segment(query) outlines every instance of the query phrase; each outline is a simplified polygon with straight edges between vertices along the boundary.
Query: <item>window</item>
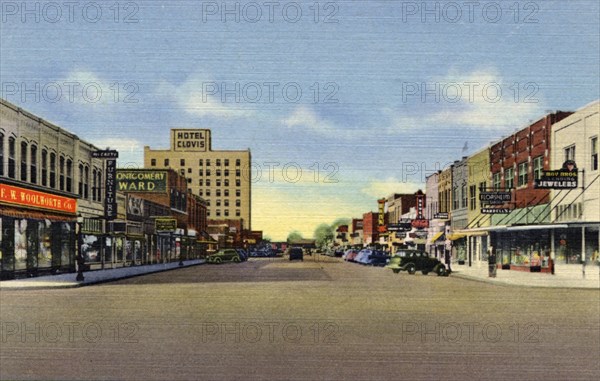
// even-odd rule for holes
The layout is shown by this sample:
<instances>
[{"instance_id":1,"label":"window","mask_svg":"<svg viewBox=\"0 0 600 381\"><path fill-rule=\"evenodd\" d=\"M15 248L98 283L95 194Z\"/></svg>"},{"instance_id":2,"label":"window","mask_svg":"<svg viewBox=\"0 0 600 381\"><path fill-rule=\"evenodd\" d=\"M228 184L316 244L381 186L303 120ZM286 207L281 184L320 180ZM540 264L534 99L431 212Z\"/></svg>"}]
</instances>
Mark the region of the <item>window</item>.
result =
<instances>
[{"instance_id":1,"label":"window","mask_svg":"<svg viewBox=\"0 0 600 381\"><path fill-rule=\"evenodd\" d=\"M98 175L97 173L98 179L98 185L97 196L97 200L98 202L102 201L101 192L102 188L102 174L101 170L98 170ZM68 182L69 180L69 179L67 176ZM69 163L69 161L66 162ZM67 167L68 169L68 164ZM66 175L68 176L68 174Z\"/></svg>"},{"instance_id":2,"label":"window","mask_svg":"<svg viewBox=\"0 0 600 381\"><path fill-rule=\"evenodd\" d=\"M240 197L241 196L241 192L238 188L238 190L236 190L236 197Z\"/></svg>"},{"instance_id":3,"label":"window","mask_svg":"<svg viewBox=\"0 0 600 381\"><path fill-rule=\"evenodd\" d=\"M236 180L236 185L237 187L241 186L241 180L237 179Z\"/></svg>"},{"instance_id":4,"label":"window","mask_svg":"<svg viewBox=\"0 0 600 381\"><path fill-rule=\"evenodd\" d=\"M205 183L206 181L206 186L211 186L211 180L210 179L206 179Z\"/></svg>"},{"instance_id":5,"label":"window","mask_svg":"<svg viewBox=\"0 0 600 381\"><path fill-rule=\"evenodd\" d=\"M199 159L199 166L203 166L203 159Z\"/></svg>"},{"instance_id":6,"label":"window","mask_svg":"<svg viewBox=\"0 0 600 381\"><path fill-rule=\"evenodd\" d=\"M164 166L167 167L169 166L169 159L167 158L168 159L164 159Z\"/></svg>"},{"instance_id":7,"label":"window","mask_svg":"<svg viewBox=\"0 0 600 381\"><path fill-rule=\"evenodd\" d=\"M228 167L229 165L229 159L224 159L224 166Z\"/></svg>"},{"instance_id":8,"label":"window","mask_svg":"<svg viewBox=\"0 0 600 381\"><path fill-rule=\"evenodd\" d=\"M592 171L594 171L598 170L598 136L590 138L590 142L591 162L590 167Z\"/></svg>"},{"instance_id":9,"label":"window","mask_svg":"<svg viewBox=\"0 0 600 381\"><path fill-rule=\"evenodd\" d=\"M236 175L238 178L241 174L241 170L240 169L236 169Z\"/></svg>"},{"instance_id":10,"label":"window","mask_svg":"<svg viewBox=\"0 0 600 381\"><path fill-rule=\"evenodd\" d=\"M84 168L84 197L85 199L89 199L89 167L86 165Z\"/></svg>"},{"instance_id":11,"label":"window","mask_svg":"<svg viewBox=\"0 0 600 381\"><path fill-rule=\"evenodd\" d=\"M50 166L49 170L50 176L49 183L49 187L54 188L56 187L56 154L51 152L50 157Z\"/></svg>"},{"instance_id":12,"label":"window","mask_svg":"<svg viewBox=\"0 0 600 381\"><path fill-rule=\"evenodd\" d=\"M206 200L206 205L209 206L211 205L211 201L210 200ZM207 195L210 195L210 193L211 192L207 191Z\"/></svg>"},{"instance_id":13,"label":"window","mask_svg":"<svg viewBox=\"0 0 600 381\"><path fill-rule=\"evenodd\" d=\"M83 197L83 164L79 164L78 168L79 170L79 176L78 189L78 193L80 197Z\"/></svg>"},{"instance_id":14,"label":"window","mask_svg":"<svg viewBox=\"0 0 600 381\"><path fill-rule=\"evenodd\" d=\"M199 173L198 171L199 176L203 176L204 174L204 173L203 169L199 169Z\"/></svg>"},{"instance_id":15,"label":"window","mask_svg":"<svg viewBox=\"0 0 600 381\"><path fill-rule=\"evenodd\" d=\"M479 188L480 192L484 192L487 191L487 184L486 182L483 182L479 183Z\"/></svg>"},{"instance_id":16,"label":"window","mask_svg":"<svg viewBox=\"0 0 600 381\"><path fill-rule=\"evenodd\" d=\"M211 217L209 216L211 215L209 210L208 209L206 213L207 217Z\"/></svg>"},{"instance_id":17,"label":"window","mask_svg":"<svg viewBox=\"0 0 600 381\"><path fill-rule=\"evenodd\" d=\"M219 169L217 169L216 172L216 176L221 176L222 174L221 170Z\"/></svg>"},{"instance_id":18,"label":"window","mask_svg":"<svg viewBox=\"0 0 600 381\"><path fill-rule=\"evenodd\" d=\"M191 184L192 180L191 178L187 178L187 183Z\"/></svg>"},{"instance_id":19,"label":"window","mask_svg":"<svg viewBox=\"0 0 600 381\"><path fill-rule=\"evenodd\" d=\"M185 159L180 159L180 166L185 166Z\"/></svg>"},{"instance_id":20,"label":"window","mask_svg":"<svg viewBox=\"0 0 600 381\"><path fill-rule=\"evenodd\" d=\"M32 144L31 146L30 153L30 179L31 183L36 184L37 182L37 146Z\"/></svg>"},{"instance_id":21,"label":"window","mask_svg":"<svg viewBox=\"0 0 600 381\"><path fill-rule=\"evenodd\" d=\"M220 159L216 159L216 166L221 166L221 160Z\"/></svg>"},{"instance_id":22,"label":"window","mask_svg":"<svg viewBox=\"0 0 600 381\"><path fill-rule=\"evenodd\" d=\"M4 136L1 132L0 135L0 176L4 176Z\"/></svg>"},{"instance_id":23,"label":"window","mask_svg":"<svg viewBox=\"0 0 600 381\"><path fill-rule=\"evenodd\" d=\"M225 199L224 202L224 206L229 207L229 200Z\"/></svg>"},{"instance_id":24,"label":"window","mask_svg":"<svg viewBox=\"0 0 600 381\"><path fill-rule=\"evenodd\" d=\"M156 166L156 159L151 159L151 166L154 167Z\"/></svg>"},{"instance_id":25,"label":"window","mask_svg":"<svg viewBox=\"0 0 600 381\"><path fill-rule=\"evenodd\" d=\"M520 187L527 186L528 180L528 166L527 162L523 162L518 165L518 186Z\"/></svg>"},{"instance_id":26,"label":"window","mask_svg":"<svg viewBox=\"0 0 600 381\"><path fill-rule=\"evenodd\" d=\"M92 200L95 201L96 201L96 197L97 181L97 173L96 169L93 169L92 172Z\"/></svg>"},{"instance_id":27,"label":"window","mask_svg":"<svg viewBox=\"0 0 600 381\"><path fill-rule=\"evenodd\" d=\"M210 169L206 169L206 176L210 176L211 174L211 170Z\"/></svg>"},{"instance_id":28,"label":"window","mask_svg":"<svg viewBox=\"0 0 600 381\"><path fill-rule=\"evenodd\" d=\"M42 150L41 159L41 185L43 186L47 186L48 165L47 161L48 159L48 153L46 149Z\"/></svg>"},{"instance_id":29,"label":"window","mask_svg":"<svg viewBox=\"0 0 600 381\"><path fill-rule=\"evenodd\" d=\"M230 180L226 179L224 181L224 186L229 186L229 181Z\"/></svg>"},{"instance_id":30,"label":"window","mask_svg":"<svg viewBox=\"0 0 600 381\"><path fill-rule=\"evenodd\" d=\"M216 201L216 206L219 207L221 206L221 201L222 200L218 199ZM219 196L218 193L217 196Z\"/></svg>"},{"instance_id":31,"label":"window","mask_svg":"<svg viewBox=\"0 0 600 381\"><path fill-rule=\"evenodd\" d=\"M564 153L565 151L565 161L570 160L576 161L575 160L575 145L572 145L572 146L565 148Z\"/></svg>"},{"instance_id":32,"label":"window","mask_svg":"<svg viewBox=\"0 0 600 381\"><path fill-rule=\"evenodd\" d=\"M188 168L187 173L191 174L192 172L192 168Z\"/></svg>"},{"instance_id":33,"label":"window","mask_svg":"<svg viewBox=\"0 0 600 381\"><path fill-rule=\"evenodd\" d=\"M468 195L467 194L467 186L466 184L462 184L461 189L461 207L463 208L467 208Z\"/></svg>"},{"instance_id":34,"label":"window","mask_svg":"<svg viewBox=\"0 0 600 381\"><path fill-rule=\"evenodd\" d=\"M240 207L241 205L241 200L237 199L236 200L236 207Z\"/></svg>"},{"instance_id":35,"label":"window","mask_svg":"<svg viewBox=\"0 0 600 381\"><path fill-rule=\"evenodd\" d=\"M224 211L224 216L227 216L225 217L229 216L229 211L230 210L226 209Z\"/></svg>"},{"instance_id":36,"label":"window","mask_svg":"<svg viewBox=\"0 0 600 381\"><path fill-rule=\"evenodd\" d=\"M21 169L20 177L21 181L27 181L27 151L28 145L26 142L22 142L21 145L21 155L20 160L21 158L21 162L20 171Z\"/></svg>"},{"instance_id":37,"label":"window","mask_svg":"<svg viewBox=\"0 0 600 381\"><path fill-rule=\"evenodd\" d=\"M216 212L216 216L219 217L221 216L221 212L220 209L217 209Z\"/></svg>"},{"instance_id":38,"label":"window","mask_svg":"<svg viewBox=\"0 0 600 381\"><path fill-rule=\"evenodd\" d=\"M206 166L211 166L211 164L210 159L207 159L206 162Z\"/></svg>"},{"instance_id":39,"label":"window","mask_svg":"<svg viewBox=\"0 0 600 381\"><path fill-rule=\"evenodd\" d=\"M221 186L221 181L222 180L218 179L216 181L216 186L220 186L219 187Z\"/></svg>"},{"instance_id":40,"label":"window","mask_svg":"<svg viewBox=\"0 0 600 381\"><path fill-rule=\"evenodd\" d=\"M224 172L224 176L229 176L229 169L225 169Z\"/></svg>"},{"instance_id":41,"label":"window","mask_svg":"<svg viewBox=\"0 0 600 381\"><path fill-rule=\"evenodd\" d=\"M229 195L229 191L230 190L226 189L224 191L224 196L228 197Z\"/></svg>"},{"instance_id":42,"label":"window","mask_svg":"<svg viewBox=\"0 0 600 381\"><path fill-rule=\"evenodd\" d=\"M471 185L469 188L469 194L470 204L469 206L470 210L475 210L476 208L476 187L475 185Z\"/></svg>"},{"instance_id":43,"label":"window","mask_svg":"<svg viewBox=\"0 0 600 381\"><path fill-rule=\"evenodd\" d=\"M452 194L453 204L452 208L454 209L458 209L459 207L458 188L456 187L455 186L452 190Z\"/></svg>"},{"instance_id":44,"label":"window","mask_svg":"<svg viewBox=\"0 0 600 381\"><path fill-rule=\"evenodd\" d=\"M240 166L241 164L241 160L240 159L236 159L236 166Z\"/></svg>"},{"instance_id":45,"label":"window","mask_svg":"<svg viewBox=\"0 0 600 381\"><path fill-rule=\"evenodd\" d=\"M493 188L495 191L500 190L501 184L501 176L500 172L493 174Z\"/></svg>"},{"instance_id":46,"label":"window","mask_svg":"<svg viewBox=\"0 0 600 381\"><path fill-rule=\"evenodd\" d=\"M505 170L504 175L505 176L504 181L505 190L509 190L513 188L514 184L514 170L513 168L509 168Z\"/></svg>"},{"instance_id":47,"label":"window","mask_svg":"<svg viewBox=\"0 0 600 381\"><path fill-rule=\"evenodd\" d=\"M197 185L202 186L203 186L203 179L199 179L199 184Z\"/></svg>"},{"instance_id":48,"label":"window","mask_svg":"<svg viewBox=\"0 0 600 381\"><path fill-rule=\"evenodd\" d=\"M66 191L68 192L72 192L72 185L73 169L73 165L72 160L68 159L67 158L66 165ZM101 176L100 174L100 178L101 180ZM97 199L100 200L100 198Z\"/></svg>"},{"instance_id":49,"label":"window","mask_svg":"<svg viewBox=\"0 0 600 381\"><path fill-rule=\"evenodd\" d=\"M60 156L59 161L59 189L64 191L65 187L65 158L62 156Z\"/></svg>"},{"instance_id":50,"label":"window","mask_svg":"<svg viewBox=\"0 0 600 381\"><path fill-rule=\"evenodd\" d=\"M16 161L15 157L16 153L15 140L12 136L8 140L9 144L8 161L8 177L12 178L16 178Z\"/></svg>"},{"instance_id":51,"label":"window","mask_svg":"<svg viewBox=\"0 0 600 381\"><path fill-rule=\"evenodd\" d=\"M201 188L198 192L199 197L200 196L203 196L203 191Z\"/></svg>"},{"instance_id":52,"label":"window","mask_svg":"<svg viewBox=\"0 0 600 381\"><path fill-rule=\"evenodd\" d=\"M533 159L533 175L535 180L540 179L543 168L543 156L539 156Z\"/></svg>"},{"instance_id":53,"label":"window","mask_svg":"<svg viewBox=\"0 0 600 381\"><path fill-rule=\"evenodd\" d=\"M241 216L241 212L238 208L236 211L236 217L240 217Z\"/></svg>"},{"instance_id":54,"label":"window","mask_svg":"<svg viewBox=\"0 0 600 381\"><path fill-rule=\"evenodd\" d=\"M216 196L219 197L221 196L221 191L222 190L218 189L216 191Z\"/></svg>"}]
</instances>

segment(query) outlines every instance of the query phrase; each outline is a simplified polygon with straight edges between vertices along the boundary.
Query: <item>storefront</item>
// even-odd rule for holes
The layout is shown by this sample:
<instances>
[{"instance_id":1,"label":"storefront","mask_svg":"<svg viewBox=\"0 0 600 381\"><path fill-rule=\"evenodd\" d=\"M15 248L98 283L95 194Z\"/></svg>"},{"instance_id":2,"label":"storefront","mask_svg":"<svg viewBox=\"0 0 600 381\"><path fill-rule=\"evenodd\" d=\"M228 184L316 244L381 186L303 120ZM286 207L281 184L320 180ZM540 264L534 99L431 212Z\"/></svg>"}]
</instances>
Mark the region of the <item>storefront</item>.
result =
<instances>
[{"instance_id":1,"label":"storefront","mask_svg":"<svg viewBox=\"0 0 600 381\"><path fill-rule=\"evenodd\" d=\"M0 184L0 279L9 279L23 277L31 277L45 274L75 271L75 251L76 235L75 231L77 200L57 193L44 192L22 184L16 185Z\"/></svg>"}]
</instances>

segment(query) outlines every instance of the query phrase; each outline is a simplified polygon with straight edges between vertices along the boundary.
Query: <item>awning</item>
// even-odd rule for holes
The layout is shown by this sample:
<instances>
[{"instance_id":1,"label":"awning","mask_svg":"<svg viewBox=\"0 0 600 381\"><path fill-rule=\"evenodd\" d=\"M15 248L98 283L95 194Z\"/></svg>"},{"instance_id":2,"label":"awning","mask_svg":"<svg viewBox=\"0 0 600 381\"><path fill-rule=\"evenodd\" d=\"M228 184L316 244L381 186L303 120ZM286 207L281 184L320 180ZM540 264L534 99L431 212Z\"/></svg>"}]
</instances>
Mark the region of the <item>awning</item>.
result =
<instances>
[{"instance_id":1,"label":"awning","mask_svg":"<svg viewBox=\"0 0 600 381\"><path fill-rule=\"evenodd\" d=\"M488 235L488 232L483 230L472 230L466 229L468 230L462 230L455 232L458 234L463 234L467 236L484 236Z\"/></svg>"},{"instance_id":2,"label":"awning","mask_svg":"<svg viewBox=\"0 0 600 381\"><path fill-rule=\"evenodd\" d=\"M452 241L460 239L466 237L466 234L456 233L452 234L451 233L448 237L448 239Z\"/></svg>"},{"instance_id":3,"label":"awning","mask_svg":"<svg viewBox=\"0 0 600 381\"><path fill-rule=\"evenodd\" d=\"M442 231L437 233L432 237L431 242L435 242L439 240L445 240L443 236L444 236L445 233Z\"/></svg>"},{"instance_id":4,"label":"awning","mask_svg":"<svg viewBox=\"0 0 600 381\"><path fill-rule=\"evenodd\" d=\"M518 231L529 230L550 229L561 229L568 228L568 225L564 224L552 224L548 225L530 225L512 226L507 228L508 231Z\"/></svg>"}]
</instances>

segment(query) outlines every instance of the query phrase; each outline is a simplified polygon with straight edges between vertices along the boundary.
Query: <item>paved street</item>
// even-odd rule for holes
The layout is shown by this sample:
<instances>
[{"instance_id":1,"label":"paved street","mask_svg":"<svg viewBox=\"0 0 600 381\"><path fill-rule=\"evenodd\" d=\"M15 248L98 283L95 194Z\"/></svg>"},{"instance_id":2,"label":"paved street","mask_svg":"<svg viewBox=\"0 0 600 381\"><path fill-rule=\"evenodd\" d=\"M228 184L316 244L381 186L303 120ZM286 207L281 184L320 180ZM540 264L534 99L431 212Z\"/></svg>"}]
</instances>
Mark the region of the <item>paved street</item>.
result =
<instances>
[{"instance_id":1,"label":"paved street","mask_svg":"<svg viewBox=\"0 0 600 381\"><path fill-rule=\"evenodd\" d=\"M577 290L523 287L484 283L451 276L394 274L389 270L346 263L337 258L316 256L294 263L283 259L252 259L246 263L196 266L82 288L46 290L4 290L0 292L1 345L0 354L0 379L11 379L261 380L266 379L286 380L495 379L593 380L600 378L600 292L596 290Z\"/></svg>"}]
</instances>

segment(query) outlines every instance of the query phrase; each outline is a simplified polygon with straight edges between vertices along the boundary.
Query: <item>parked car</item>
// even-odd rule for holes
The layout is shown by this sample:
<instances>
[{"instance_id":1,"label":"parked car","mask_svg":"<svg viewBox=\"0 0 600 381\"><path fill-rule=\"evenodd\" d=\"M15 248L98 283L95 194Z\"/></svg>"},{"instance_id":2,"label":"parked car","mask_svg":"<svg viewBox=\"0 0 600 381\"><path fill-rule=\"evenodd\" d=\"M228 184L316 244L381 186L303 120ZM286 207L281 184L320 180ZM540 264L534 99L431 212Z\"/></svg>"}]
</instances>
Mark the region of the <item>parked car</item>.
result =
<instances>
[{"instance_id":1,"label":"parked car","mask_svg":"<svg viewBox=\"0 0 600 381\"><path fill-rule=\"evenodd\" d=\"M417 271L421 271L425 276L430 272L434 272L439 276L447 276L448 274L445 265L436 258L431 257L425 252L417 250L400 250L391 258L389 264L385 267L392 269L393 273L398 273L401 271L406 271L410 274L413 274Z\"/></svg>"},{"instance_id":2,"label":"parked car","mask_svg":"<svg viewBox=\"0 0 600 381\"><path fill-rule=\"evenodd\" d=\"M369 264L375 266L382 266L380 267L386 266L387 263L390 258L387 254L386 252L379 250L375 250L369 255L367 264Z\"/></svg>"},{"instance_id":3,"label":"parked car","mask_svg":"<svg viewBox=\"0 0 600 381\"><path fill-rule=\"evenodd\" d=\"M237 251L241 261L247 261L248 259L248 254L245 249L237 248L239 249L234 249Z\"/></svg>"},{"instance_id":4,"label":"parked car","mask_svg":"<svg viewBox=\"0 0 600 381\"><path fill-rule=\"evenodd\" d=\"M288 252L290 262L292 260L298 259L302 261L303 261L303 252L302 248L296 247L292 247L294 248L290 248Z\"/></svg>"},{"instance_id":5,"label":"parked car","mask_svg":"<svg viewBox=\"0 0 600 381\"><path fill-rule=\"evenodd\" d=\"M368 264L369 258L369 256L373 253L373 249L362 249L356 256L354 259L354 262L359 263L364 265Z\"/></svg>"},{"instance_id":6,"label":"parked car","mask_svg":"<svg viewBox=\"0 0 600 381\"><path fill-rule=\"evenodd\" d=\"M207 257L207 263L213 263L217 264L228 261L233 262L241 262L240 256L235 249L222 249L217 252Z\"/></svg>"},{"instance_id":7,"label":"parked car","mask_svg":"<svg viewBox=\"0 0 600 381\"><path fill-rule=\"evenodd\" d=\"M354 249L349 249L343 254L342 259L344 259L346 261L350 261L349 257L352 256L353 259L358 253L358 251Z\"/></svg>"}]
</instances>

